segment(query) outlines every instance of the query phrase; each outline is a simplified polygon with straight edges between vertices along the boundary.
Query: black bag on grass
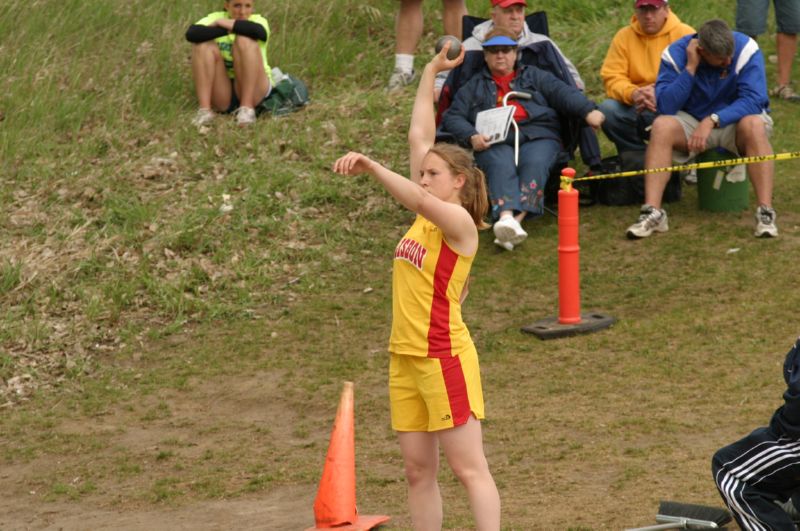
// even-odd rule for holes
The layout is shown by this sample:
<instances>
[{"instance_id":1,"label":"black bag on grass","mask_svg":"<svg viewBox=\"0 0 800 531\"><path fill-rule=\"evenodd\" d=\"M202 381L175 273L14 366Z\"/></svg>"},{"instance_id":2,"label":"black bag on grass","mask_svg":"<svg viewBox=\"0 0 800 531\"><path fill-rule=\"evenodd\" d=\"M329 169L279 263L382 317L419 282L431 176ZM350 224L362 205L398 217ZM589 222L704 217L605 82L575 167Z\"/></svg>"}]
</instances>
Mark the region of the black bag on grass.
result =
<instances>
[{"instance_id":1,"label":"black bag on grass","mask_svg":"<svg viewBox=\"0 0 800 531\"><path fill-rule=\"evenodd\" d=\"M620 177L605 179L593 180L592 194L596 201L602 204L611 206L640 205L644 203L644 175L629 177ZM601 173L605 174L640 170L644 169L644 159L645 151L625 151L616 156L604 158L601 162ZM667 203L679 201L681 197L681 182L679 172L673 172L664 192L663 201Z\"/></svg>"}]
</instances>

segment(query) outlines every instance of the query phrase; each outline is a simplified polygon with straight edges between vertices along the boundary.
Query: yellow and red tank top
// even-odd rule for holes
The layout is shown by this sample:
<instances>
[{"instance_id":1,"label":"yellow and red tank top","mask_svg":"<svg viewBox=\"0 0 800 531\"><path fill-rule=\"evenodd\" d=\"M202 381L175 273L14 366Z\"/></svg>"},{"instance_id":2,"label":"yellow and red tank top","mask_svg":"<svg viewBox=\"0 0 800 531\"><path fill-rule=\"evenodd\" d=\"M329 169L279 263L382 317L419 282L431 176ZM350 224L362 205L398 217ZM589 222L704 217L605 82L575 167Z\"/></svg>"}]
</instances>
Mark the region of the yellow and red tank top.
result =
<instances>
[{"instance_id":1,"label":"yellow and red tank top","mask_svg":"<svg viewBox=\"0 0 800 531\"><path fill-rule=\"evenodd\" d=\"M393 267L393 315L389 351L395 354L444 358L456 356L473 346L471 337L462 317L459 299L469 275L474 256L467 257L459 254L447 244L440 229L419 214L413 224L395 248Z\"/></svg>"}]
</instances>

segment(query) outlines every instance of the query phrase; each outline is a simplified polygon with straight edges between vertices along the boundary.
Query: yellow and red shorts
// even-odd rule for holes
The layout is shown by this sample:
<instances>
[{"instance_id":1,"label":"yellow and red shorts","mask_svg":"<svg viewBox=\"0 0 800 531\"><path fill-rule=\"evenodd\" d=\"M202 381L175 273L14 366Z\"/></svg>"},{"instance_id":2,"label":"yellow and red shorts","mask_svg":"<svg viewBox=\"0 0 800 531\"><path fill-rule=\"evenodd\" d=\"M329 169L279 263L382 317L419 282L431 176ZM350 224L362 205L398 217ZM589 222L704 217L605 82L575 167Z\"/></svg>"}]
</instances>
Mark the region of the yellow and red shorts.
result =
<instances>
[{"instance_id":1,"label":"yellow and red shorts","mask_svg":"<svg viewBox=\"0 0 800 531\"><path fill-rule=\"evenodd\" d=\"M419 356L391 354L389 371L389 387L392 427L396 431L431 432L455 427L466 423L471 415L480 420L484 418L484 406L477 353L474 346L469 350L451 358L432 358Z\"/></svg>"}]
</instances>

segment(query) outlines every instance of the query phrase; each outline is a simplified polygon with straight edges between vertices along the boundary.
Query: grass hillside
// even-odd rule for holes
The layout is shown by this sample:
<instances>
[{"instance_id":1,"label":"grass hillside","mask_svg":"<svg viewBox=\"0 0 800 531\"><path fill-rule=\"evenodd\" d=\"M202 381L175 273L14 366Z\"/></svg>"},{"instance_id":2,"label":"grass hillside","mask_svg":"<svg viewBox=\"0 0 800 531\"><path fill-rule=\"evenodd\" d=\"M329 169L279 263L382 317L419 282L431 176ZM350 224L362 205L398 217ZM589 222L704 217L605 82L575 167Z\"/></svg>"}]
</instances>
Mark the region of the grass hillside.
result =
<instances>
[{"instance_id":1,"label":"grass hillside","mask_svg":"<svg viewBox=\"0 0 800 531\"><path fill-rule=\"evenodd\" d=\"M403 173L407 172L406 132L413 90L389 98L383 90L392 66L395 0L256 2L271 24L270 63L307 81L313 103L301 112L241 130L223 118L201 133L189 124L195 109L185 28L221 3L213 1L38 0L0 12L0 286L0 528L131 529L190 527L297 529L313 525L312 505L343 380L355 382L359 510L366 514L392 514L392 529L409 529L401 458L389 423L385 380L390 319L390 255L412 218L370 179L335 176L329 168L339 154L356 148ZM652 523L660 498L720 505L709 471L712 451L766 423L782 394L781 363L798 330L793 316L800 244L800 162L776 162L775 200L781 237L765 241L752 238L752 212L714 214L698 210L695 187L684 187L683 201L669 206L671 232L634 243L623 234L639 208L594 206L580 211L582 307L617 317L614 328L590 335L545 342L519 332L519 327L558 312L557 221L549 215L526 224L530 238L512 253L498 252L484 232L464 315L480 352L487 406L485 447L503 500L507 529L616 529ZM596 101L604 95L598 73L609 39L631 16L631 1L554 0L547 3L552 37L577 66ZM797 151L799 106L773 102L775 152ZM472 526L462 489L446 469L441 473L447 530ZM734 0L671 3L683 20L696 26L716 15L733 23ZM438 2L426 2L426 29L416 65L422 67L441 31ZM774 54L774 23L759 41L767 56ZM471 14L488 15L489 1L467 0Z\"/></svg>"}]
</instances>

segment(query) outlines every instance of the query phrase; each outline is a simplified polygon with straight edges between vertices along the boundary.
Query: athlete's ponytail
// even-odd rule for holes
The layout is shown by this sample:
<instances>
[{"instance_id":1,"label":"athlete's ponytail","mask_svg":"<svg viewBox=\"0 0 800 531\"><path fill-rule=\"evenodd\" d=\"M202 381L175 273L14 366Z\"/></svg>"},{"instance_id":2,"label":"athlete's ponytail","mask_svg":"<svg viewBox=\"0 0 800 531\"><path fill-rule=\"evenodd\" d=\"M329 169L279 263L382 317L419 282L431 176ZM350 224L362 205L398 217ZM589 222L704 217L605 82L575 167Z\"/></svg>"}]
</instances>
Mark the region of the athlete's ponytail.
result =
<instances>
[{"instance_id":1,"label":"athlete's ponytail","mask_svg":"<svg viewBox=\"0 0 800 531\"><path fill-rule=\"evenodd\" d=\"M462 206L468 211L478 229L484 229L490 226L484 220L488 210L488 196L484 173L474 164L472 154L466 150L456 145L444 143L437 143L428 151L435 154L445 161L454 175L463 174L465 178L465 182L459 194Z\"/></svg>"}]
</instances>

